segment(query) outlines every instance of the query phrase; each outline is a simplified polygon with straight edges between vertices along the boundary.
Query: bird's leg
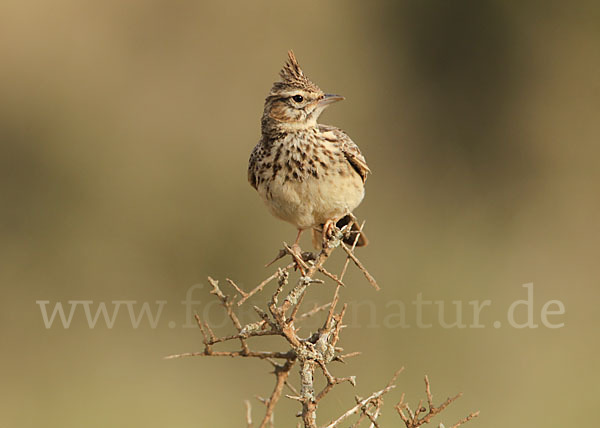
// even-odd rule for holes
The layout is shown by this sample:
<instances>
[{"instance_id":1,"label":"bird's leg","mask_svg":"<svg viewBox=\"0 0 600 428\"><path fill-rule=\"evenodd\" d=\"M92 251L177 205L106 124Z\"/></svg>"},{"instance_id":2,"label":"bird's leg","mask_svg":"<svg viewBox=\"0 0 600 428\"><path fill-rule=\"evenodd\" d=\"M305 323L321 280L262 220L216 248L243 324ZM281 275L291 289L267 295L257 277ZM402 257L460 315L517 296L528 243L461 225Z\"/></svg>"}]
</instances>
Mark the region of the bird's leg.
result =
<instances>
[{"instance_id":1,"label":"bird's leg","mask_svg":"<svg viewBox=\"0 0 600 428\"><path fill-rule=\"evenodd\" d=\"M296 239L294 243L291 248L292 250L293 251L299 255L303 254L302 253L299 243L301 236L304 230L302 229L298 229L298 231Z\"/></svg>"}]
</instances>

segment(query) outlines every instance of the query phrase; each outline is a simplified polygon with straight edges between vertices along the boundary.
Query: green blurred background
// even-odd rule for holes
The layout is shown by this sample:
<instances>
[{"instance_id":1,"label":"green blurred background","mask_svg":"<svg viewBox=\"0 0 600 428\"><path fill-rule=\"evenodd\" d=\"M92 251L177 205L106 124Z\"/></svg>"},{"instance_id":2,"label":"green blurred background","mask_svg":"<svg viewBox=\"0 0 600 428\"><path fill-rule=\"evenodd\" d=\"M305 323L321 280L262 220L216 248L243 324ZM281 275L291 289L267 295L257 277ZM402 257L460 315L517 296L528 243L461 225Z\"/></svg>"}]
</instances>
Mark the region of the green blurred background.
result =
<instances>
[{"instance_id":1,"label":"green blurred background","mask_svg":"<svg viewBox=\"0 0 600 428\"><path fill-rule=\"evenodd\" d=\"M399 384L411 403L423 397L422 376L428 373L438 400L461 390L466 395L440 419L448 426L474 409L483 412L473 427L542 427L589 426L600 392L598 327L599 269L600 5L596 2L523 1L275 2L107 1L3 1L0 11L0 284L0 332L2 336L0 420L1 427L171 427L244 426L243 399L269 395L274 382L267 362L223 359L161 360L165 354L201 350L200 332L184 327L183 299L190 286L229 276L248 289L273 271L261 266L296 235L292 227L271 217L246 181L247 158L258 138L262 103L291 47L309 77L325 90L346 95L346 101L327 110L321 121L344 128L360 146L373 171L358 217L366 219L371 244L359 255L384 288L376 294L354 270L341 297L356 309L340 342L348 351L363 350L363 355L333 369L337 375L358 375L358 386L343 385L320 409L322 423L352 406L354 394L364 395L383 386L396 368L407 366ZM156 329L144 323L135 330L123 312L110 330L101 322L91 330L79 311L69 328L45 328L36 300L108 302L115 300L168 301ZM429 300L493 301L482 314L483 329L415 328L410 302L420 293ZM492 328L493 320L505 321L508 305L527 296L522 284L535 283L535 322L545 301L562 300L566 313L550 320L566 324L558 329ZM385 304L399 298L407 304L408 329L381 326L391 309ZM296 403L283 401L276 415L277 426L295 426ZM386 400L383 426L401 425L393 410L399 391ZM193 293L202 310L210 301L206 286ZM313 298L328 299L333 288L324 286ZM206 313L219 325L219 309L210 305ZM285 348L277 340L261 346ZM255 419L262 406L254 400ZM435 321L435 310L424 315Z\"/></svg>"}]
</instances>

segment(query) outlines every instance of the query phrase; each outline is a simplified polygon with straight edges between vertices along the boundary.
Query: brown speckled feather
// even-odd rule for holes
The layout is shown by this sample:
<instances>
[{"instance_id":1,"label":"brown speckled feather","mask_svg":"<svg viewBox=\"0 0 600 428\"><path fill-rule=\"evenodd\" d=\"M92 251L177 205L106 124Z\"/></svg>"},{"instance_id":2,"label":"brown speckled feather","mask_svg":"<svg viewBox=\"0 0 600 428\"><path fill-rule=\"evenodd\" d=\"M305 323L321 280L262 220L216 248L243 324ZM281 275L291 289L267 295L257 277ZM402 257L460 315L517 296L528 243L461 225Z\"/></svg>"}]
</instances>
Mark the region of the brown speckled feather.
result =
<instances>
[{"instance_id":1,"label":"brown speckled feather","mask_svg":"<svg viewBox=\"0 0 600 428\"><path fill-rule=\"evenodd\" d=\"M319 124L319 128L321 132L327 133L331 132L336 136L335 140L340 144L340 149L344 154L347 160L356 172L361 176L363 183L366 182L367 174L371 172L364 157L357 146L344 131L338 128L326 125Z\"/></svg>"},{"instance_id":2,"label":"brown speckled feather","mask_svg":"<svg viewBox=\"0 0 600 428\"><path fill-rule=\"evenodd\" d=\"M317 124L317 120L322 111L333 102L340 101L343 97L326 94L304 75L293 53L289 51L286 63L280 73L281 81L275 83L266 99L261 124L262 136L250 155L248 170L248 180L251 186L256 189L270 211L274 216L292 224L300 231L311 229L317 231L328 228L337 222L339 227L346 225L347 243L351 244L358 235L358 245L366 245L366 237L358 229L358 225L349 223L349 215L361 202L364 196L364 186L369 170L364 157L357 146L344 131L335 127Z\"/></svg>"}]
</instances>

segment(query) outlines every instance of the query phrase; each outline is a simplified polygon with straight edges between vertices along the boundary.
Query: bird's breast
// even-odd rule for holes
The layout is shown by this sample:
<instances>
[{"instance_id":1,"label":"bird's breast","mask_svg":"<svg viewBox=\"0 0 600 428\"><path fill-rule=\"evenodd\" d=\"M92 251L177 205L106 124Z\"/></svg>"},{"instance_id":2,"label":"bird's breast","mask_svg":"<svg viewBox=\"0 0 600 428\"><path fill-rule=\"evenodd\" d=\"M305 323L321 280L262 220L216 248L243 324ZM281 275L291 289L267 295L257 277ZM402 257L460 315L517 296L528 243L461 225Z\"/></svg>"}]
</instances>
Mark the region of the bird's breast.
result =
<instances>
[{"instance_id":1,"label":"bird's breast","mask_svg":"<svg viewBox=\"0 0 600 428\"><path fill-rule=\"evenodd\" d=\"M346 160L343 153L333 144L325 140L319 141L309 137L304 138L289 138L271 146L269 152L256 167L257 190L273 215L291 223L302 229L313 227L329 220L339 218L356 208L360 203L364 195L363 181Z\"/></svg>"}]
</instances>

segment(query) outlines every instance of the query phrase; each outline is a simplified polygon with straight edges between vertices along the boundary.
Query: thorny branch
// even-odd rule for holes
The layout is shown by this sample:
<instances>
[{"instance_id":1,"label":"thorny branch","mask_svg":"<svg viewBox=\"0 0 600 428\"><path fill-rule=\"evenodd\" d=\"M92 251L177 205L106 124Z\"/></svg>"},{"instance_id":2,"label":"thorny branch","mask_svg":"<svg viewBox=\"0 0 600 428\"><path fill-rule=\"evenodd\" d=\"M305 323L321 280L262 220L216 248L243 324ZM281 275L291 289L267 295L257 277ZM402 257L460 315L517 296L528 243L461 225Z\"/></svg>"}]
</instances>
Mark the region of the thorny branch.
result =
<instances>
[{"instance_id":1,"label":"thorny branch","mask_svg":"<svg viewBox=\"0 0 600 428\"><path fill-rule=\"evenodd\" d=\"M203 338L204 350L172 355L166 359L194 356L259 358L268 361L274 369L275 385L269 398L258 398L267 408L258 428L274 427L274 410L286 385L293 394L284 395L301 403L301 410L298 415L304 428L317 428L317 409L321 401L338 385L346 382L356 386L355 376L337 377L330 372L329 363L342 362L346 359L360 354L360 352L342 353L344 349L337 346L347 305L343 305L340 311L336 312L341 287L346 287L343 281L350 262L354 263L373 287L379 290L377 282L356 256L354 252L359 235L357 234L353 245L349 246L341 242L349 228L335 229L318 254L307 252L301 253L284 243L284 247L269 265L287 256L291 256L291 263L280 268L250 291L245 291L231 279L225 279L236 295L232 296L222 292L218 281L208 276L212 288L210 292L218 299L235 329L235 333L227 336L216 336L210 326L197 315L195 317ZM367 422L370 428L377 428L384 395L396 387L395 382L401 368L385 388L364 398L356 397L356 404L336 419L321 428L335 428L352 416L359 416L352 426L359 427L362 422ZM395 407L407 428L415 428L427 423L461 395L449 399L438 407L434 407L427 376L426 391L429 407L427 411L420 402L414 413L402 399ZM303 299L314 284L322 284L323 280L314 277L319 273L336 284L331 302L300 312ZM253 305L257 320L242 326L234 308L241 306L254 296L264 291L265 287L276 278L277 284L265 309ZM284 338L288 345L287 351L255 350L250 348L249 341L258 337L276 335ZM339 275L330 272L323 266L337 246L342 248L348 257ZM307 337L300 337L298 323L323 313L325 318L321 327ZM236 351L215 351L213 346L230 341L239 341L240 349ZM295 388L288 377L293 367L299 367L300 388ZM253 427L251 404L246 400L246 427ZM326 382L322 390L315 392L314 379L320 373ZM290 288L289 279L291 269L298 269L300 276L294 286ZM471 414L453 426L455 428L477 416L479 412Z\"/></svg>"},{"instance_id":2,"label":"thorny branch","mask_svg":"<svg viewBox=\"0 0 600 428\"><path fill-rule=\"evenodd\" d=\"M433 397L431 392L429 378L425 376L426 393L428 408L424 408L422 400L418 404L415 411L411 410L408 404L404 402L404 393L399 402L395 407L407 428L416 428L421 426L430 422L432 418L440 413L448 407L452 403L462 396L462 392L453 397L451 397L438 406L435 406L433 402ZM456 428L461 425L478 416L480 412L473 412L452 426L451 428Z\"/></svg>"}]
</instances>

